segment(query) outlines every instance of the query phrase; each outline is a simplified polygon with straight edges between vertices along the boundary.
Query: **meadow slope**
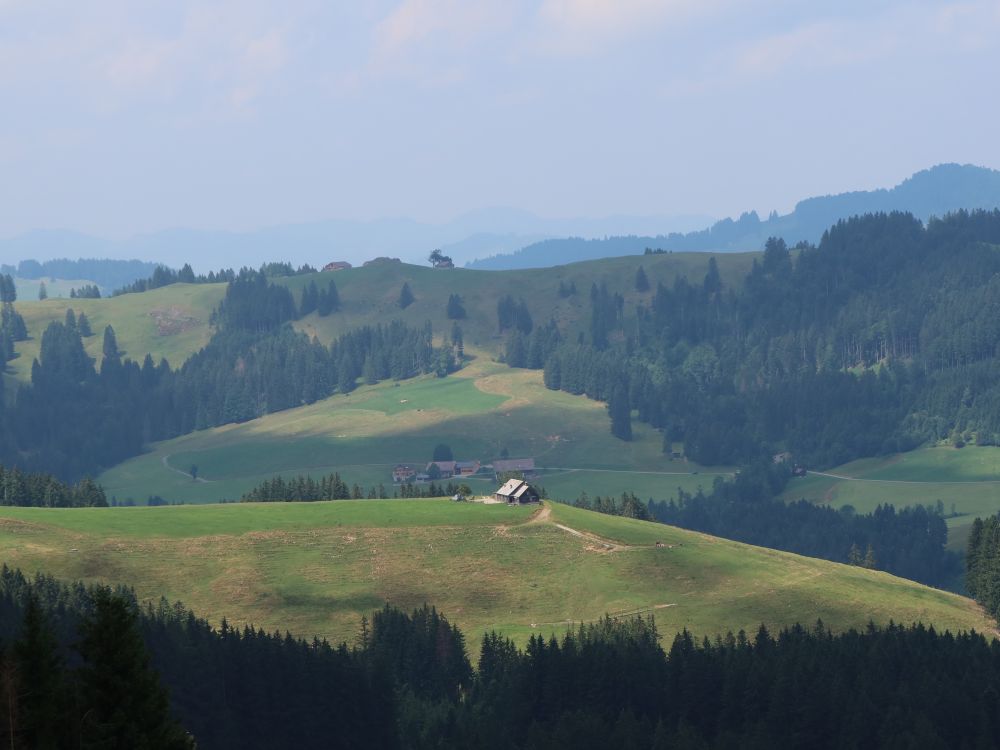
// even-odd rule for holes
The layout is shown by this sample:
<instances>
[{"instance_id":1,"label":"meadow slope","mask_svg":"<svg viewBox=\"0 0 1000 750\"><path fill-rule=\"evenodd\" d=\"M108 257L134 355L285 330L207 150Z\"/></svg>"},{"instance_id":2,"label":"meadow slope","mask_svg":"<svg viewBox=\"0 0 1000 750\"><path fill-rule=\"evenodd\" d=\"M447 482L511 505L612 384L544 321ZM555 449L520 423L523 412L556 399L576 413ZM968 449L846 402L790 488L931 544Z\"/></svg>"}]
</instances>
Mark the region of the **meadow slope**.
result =
<instances>
[{"instance_id":1,"label":"meadow slope","mask_svg":"<svg viewBox=\"0 0 1000 750\"><path fill-rule=\"evenodd\" d=\"M913 505L936 505L940 500L948 517L950 548L963 553L972 520L1000 512L1000 446L969 446L959 449L949 446L934 446L885 457L859 460L821 472L812 472L805 478L792 480L784 494L786 500L805 499L837 508L849 504L859 512L871 512L880 504L892 504L898 508Z\"/></svg>"},{"instance_id":2,"label":"meadow slope","mask_svg":"<svg viewBox=\"0 0 1000 750\"><path fill-rule=\"evenodd\" d=\"M7 564L29 571L42 570L62 578L131 584L141 598L179 599L209 618L336 639L353 639L363 614L388 602L406 608L432 602L468 633L473 646L485 629L499 629L523 642L530 633L559 631L567 624L621 611L644 610L653 613L666 636L682 628L707 635L821 620L834 628L862 627L870 620L933 623L937 628L990 630L991 624L970 600L881 573L754 547L650 523L599 515L560 505L524 509L435 500L343 501L330 503L64 510L0 508L0 555Z\"/></svg>"},{"instance_id":3,"label":"meadow slope","mask_svg":"<svg viewBox=\"0 0 1000 750\"><path fill-rule=\"evenodd\" d=\"M645 424L634 424L634 440L627 443L612 437L604 404L544 387L540 371L514 370L481 356L459 372L443 379L428 376L399 383L383 383L241 424L226 425L155 444L150 451L110 469L98 478L111 497L143 503L149 495L196 504L236 498L273 474L321 476L338 470L346 481L368 487L384 483L391 494L391 467L400 462L421 467L432 458L434 446L442 442L451 446L456 458L488 461L500 456L505 448L512 457L534 457L538 466L549 467L538 480L553 497L572 500L585 490L591 495L636 492L641 498L675 497L678 486L693 492L700 486L709 489L716 476L728 476L726 468L710 470L663 456L660 434ZM489 492L495 487L492 478L465 479L476 492ZM193 481L188 472L196 465L199 481Z\"/></svg>"}]
</instances>

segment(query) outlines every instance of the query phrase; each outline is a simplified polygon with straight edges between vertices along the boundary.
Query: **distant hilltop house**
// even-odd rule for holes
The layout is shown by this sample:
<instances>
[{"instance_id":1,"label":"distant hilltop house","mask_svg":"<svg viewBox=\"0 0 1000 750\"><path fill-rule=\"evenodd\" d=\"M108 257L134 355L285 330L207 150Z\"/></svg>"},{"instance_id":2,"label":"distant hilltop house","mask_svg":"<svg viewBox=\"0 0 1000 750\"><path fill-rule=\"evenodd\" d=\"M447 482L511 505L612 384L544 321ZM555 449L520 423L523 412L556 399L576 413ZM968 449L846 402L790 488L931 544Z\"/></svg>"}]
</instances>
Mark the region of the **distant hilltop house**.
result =
<instances>
[{"instance_id":1,"label":"distant hilltop house","mask_svg":"<svg viewBox=\"0 0 1000 750\"><path fill-rule=\"evenodd\" d=\"M321 269L325 272L332 271L346 270L352 268L352 264L348 262L344 261L336 261L328 263Z\"/></svg>"},{"instance_id":2,"label":"distant hilltop house","mask_svg":"<svg viewBox=\"0 0 1000 750\"><path fill-rule=\"evenodd\" d=\"M494 460L492 464L496 479L499 481L505 474L515 473L519 473L526 479L534 477L536 473L536 470L534 458L525 458L521 459L502 459Z\"/></svg>"},{"instance_id":3,"label":"distant hilltop house","mask_svg":"<svg viewBox=\"0 0 1000 750\"><path fill-rule=\"evenodd\" d=\"M505 502L512 505L535 503L539 502L540 498L539 493L529 484L522 480L514 479L510 479L494 494L494 498L498 501Z\"/></svg>"},{"instance_id":4,"label":"distant hilltop house","mask_svg":"<svg viewBox=\"0 0 1000 750\"><path fill-rule=\"evenodd\" d=\"M447 269L454 268L454 264L452 258L443 254L440 249L435 249L430 255L428 259L434 269Z\"/></svg>"},{"instance_id":5,"label":"distant hilltop house","mask_svg":"<svg viewBox=\"0 0 1000 750\"><path fill-rule=\"evenodd\" d=\"M787 462L792 459L792 454L788 451L779 453L773 455L773 464L782 464Z\"/></svg>"},{"instance_id":6,"label":"distant hilltop house","mask_svg":"<svg viewBox=\"0 0 1000 750\"><path fill-rule=\"evenodd\" d=\"M409 466L400 464L394 467L392 474L394 483L404 483L412 481L416 476L416 470Z\"/></svg>"},{"instance_id":7,"label":"distant hilltop house","mask_svg":"<svg viewBox=\"0 0 1000 750\"><path fill-rule=\"evenodd\" d=\"M392 264L401 264L401 260L398 258L393 258L384 256L380 256L373 259L368 260L363 263L363 267L367 267L375 265Z\"/></svg>"}]
</instances>

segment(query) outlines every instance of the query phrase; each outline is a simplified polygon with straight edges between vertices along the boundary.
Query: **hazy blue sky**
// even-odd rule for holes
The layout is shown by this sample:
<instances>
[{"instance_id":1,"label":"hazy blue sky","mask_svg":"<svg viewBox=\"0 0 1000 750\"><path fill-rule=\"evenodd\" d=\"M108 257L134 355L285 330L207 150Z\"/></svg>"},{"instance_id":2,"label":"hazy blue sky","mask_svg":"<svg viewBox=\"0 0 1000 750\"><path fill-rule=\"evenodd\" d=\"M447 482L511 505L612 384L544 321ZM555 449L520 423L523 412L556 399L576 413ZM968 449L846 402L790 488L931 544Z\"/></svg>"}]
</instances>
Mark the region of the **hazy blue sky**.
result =
<instances>
[{"instance_id":1,"label":"hazy blue sky","mask_svg":"<svg viewBox=\"0 0 1000 750\"><path fill-rule=\"evenodd\" d=\"M402 216L436 222L486 206L514 206L548 216L699 213L722 216L748 209L787 211L798 197L894 184L918 169L948 160L1000 167L1000 2L636 0L427 0L332 2L326 0L0 0L0 236L35 228L69 228L111 236L178 226L235 229L318 219Z\"/></svg>"}]
</instances>

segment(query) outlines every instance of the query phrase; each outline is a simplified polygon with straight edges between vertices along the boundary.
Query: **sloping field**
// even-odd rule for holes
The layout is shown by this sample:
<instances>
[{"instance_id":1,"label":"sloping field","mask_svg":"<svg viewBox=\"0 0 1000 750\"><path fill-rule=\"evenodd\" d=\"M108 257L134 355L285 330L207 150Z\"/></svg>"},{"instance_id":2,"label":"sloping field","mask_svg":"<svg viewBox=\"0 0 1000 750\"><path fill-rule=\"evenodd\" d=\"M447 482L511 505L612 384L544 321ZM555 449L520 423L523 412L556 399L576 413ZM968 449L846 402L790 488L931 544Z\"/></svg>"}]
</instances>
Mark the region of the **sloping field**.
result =
<instances>
[{"instance_id":1,"label":"sloping field","mask_svg":"<svg viewBox=\"0 0 1000 750\"><path fill-rule=\"evenodd\" d=\"M811 472L807 477L791 482L785 494L786 499L792 500L801 498L838 507L851 504L860 512L870 512L880 504L890 503L899 508L912 505L935 505L940 499L946 514L960 514L949 519L949 546L956 550L962 550L973 519L1000 512L1000 448L988 446L967 446L961 449L942 446L921 449L884 458L858 460L821 473Z\"/></svg>"},{"instance_id":2,"label":"sloping field","mask_svg":"<svg viewBox=\"0 0 1000 750\"><path fill-rule=\"evenodd\" d=\"M66 309L72 308L76 314L85 313L90 322L94 335L84 340L86 351L100 363L105 325L112 325L120 348L126 356L141 362L147 353L152 354L155 361L165 358L176 368L207 343L212 333L209 323L211 312L225 294L225 285L199 285L177 284L141 294L133 294L104 299L85 299L53 298L43 301L17 301L16 308L24 318L30 339L16 345L17 358L8 364L15 378L25 381L30 379L32 361L39 356L41 336L49 322L65 320Z\"/></svg>"},{"instance_id":3,"label":"sloping field","mask_svg":"<svg viewBox=\"0 0 1000 750\"><path fill-rule=\"evenodd\" d=\"M330 503L68 510L0 508L0 555L6 563L28 571L43 570L61 577L132 584L140 597L179 599L211 619L285 629L304 637L354 638L362 614L387 602L407 608L432 602L462 627L474 643L485 629L497 628L523 642L530 633L558 631L569 622L594 619L606 613L639 610L653 612L666 636L684 626L702 635L817 620L839 629L874 622L925 622L940 628L989 630L991 625L970 600L880 573L758 548L651 523L605 516L558 505L530 508L415 500L411 501L343 501Z\"/></svg>"},{"instance_id":4,"label":"sloping field","mask_svg":"<svg viewBox=\"0 0 1000 750\"><path fill-rule=\"evenodd\" d=\"M481 357L460 372L443 379L431 377L364 387L348 395L339 394L308 406L273 414L244 424L206 430L154 445L152 451L112 468L99 478L111 496L143 502L150 494L187 503L237 499L249 489L274 474L319 476L338 470L346 481L368 487L384 483L391 493L391 469L399 462L421 467L429 461L438 442L450 445L457 459L493 460L506 449L511 457L534 457L539 467L550 467L539 480L554 498L575 499L584 489L591 495L634 491L642 497L668 498L674 496L679 485L692 492L699 486L710 487L715 475L695 465L670 460L662 454L660 435L646 425L634 424L635 439L628 444L611 436L605 406L583 397L545 389L538 371L514 370ZM491 492L493 477L466 480L476 492ZM197 465L198 482L188 474Z\"/></svg>"}]
</instances>

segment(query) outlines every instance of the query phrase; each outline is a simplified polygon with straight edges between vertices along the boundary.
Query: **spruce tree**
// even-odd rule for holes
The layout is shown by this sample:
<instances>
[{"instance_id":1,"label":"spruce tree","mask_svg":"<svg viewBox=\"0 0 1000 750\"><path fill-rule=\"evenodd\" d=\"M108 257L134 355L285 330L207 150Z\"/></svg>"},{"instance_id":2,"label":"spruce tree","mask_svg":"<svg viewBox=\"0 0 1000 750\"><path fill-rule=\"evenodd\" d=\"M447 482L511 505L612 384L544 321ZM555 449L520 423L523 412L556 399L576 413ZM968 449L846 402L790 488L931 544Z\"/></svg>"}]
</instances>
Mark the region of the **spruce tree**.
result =
<instances>
[{"instance_id":1,"label":"spruce tree","mask_svg":"<svg viewBox=\"0 0 1000 750\"><path fill-rule=\"evenodd\" d=\"M647 276L642 266L640 265L636 273L634 286L637 292L644 293L650 291L650 284Z\"/></svg>"},{"instance_id":2,"label":"spruce tree","mask_svg":"<svg viewBox=\"0 0 1000 750\"><path fill-rule=\"evenodd\" d=\"M624 384L619 383L614 388L608 404L608 409L611 419L611 433L620 439L626 441L632 441L631 412L627 390Z\"/></svg>"},{"instance_id":3,"label":"spruce tree","mask_svg":"<svg viewBox=\"0 0 1000 750\"><path fill-rule=\"evenodd\" d=\"M65 746L69 739L65 734L66 724L64 720L68 705L63 662L59 655L56 637L35 595L32 591L27 597L20 635L13 645L12 654L16 668L19 704L18 733L24 746L41 750Z\"/></svg>"},{"instance_id":4,"label":"spruce tree","mask_svg":"<svg viewBox=\"0 0 1000 750\"><path fill-rule=\"evenodd\" d=\"M93 335L93 332L89 320L84 312L81 312L77 319L76 326L78 331L82 337L89 337Z\"/></svg>"},{"instance_id":5,"label":"spruce tree","mask_svg":"<svg viewBox=\"0 0 1000 750\"><path fill-rule=\"evenodd\" d=\"M84 662L78 674L81 723L80 730L81 746L91 748L162 748L166 750L194 748L194 743L170 715L168 697L149 661L149 655L138 629L138 616L131 602L105 588L94 589L92 613L81 622L79 629L80 640L76 648Z\"/></svg>"},{"instance_id":6,"label":"spruce tree","mask_svg":"<svg viewBox=\"0 0 1000 750\"><path fill-rule=\"evenodd\" d=\"M413 303L415 299L413 294L407 282L404 282L400 292L398 303L401 309L405 309Z\"/></svg>"},{"instance_id":7,"label":"spruce tree","mask_svg":"<svg viewBox=\"0 0 1000 750\"><path fill-rule=\"evenodd\" d=\"M102 350L104 359L109 360L119 360L120 354L117 343L115 333L111 325L107 325L104 331L104 337Z\"/></svg>"},{"instance_id":8,"label":"spruce tree","mask_svg":"<svg viewBox=\"0 0 1000 750\"><path fill-rule=\"evenodd\" d=\"M38 294L38 298L41 302L48 298L48 294L46 285L44 281L41 281L39 285Z\"/></svg>"}]
</instances>

